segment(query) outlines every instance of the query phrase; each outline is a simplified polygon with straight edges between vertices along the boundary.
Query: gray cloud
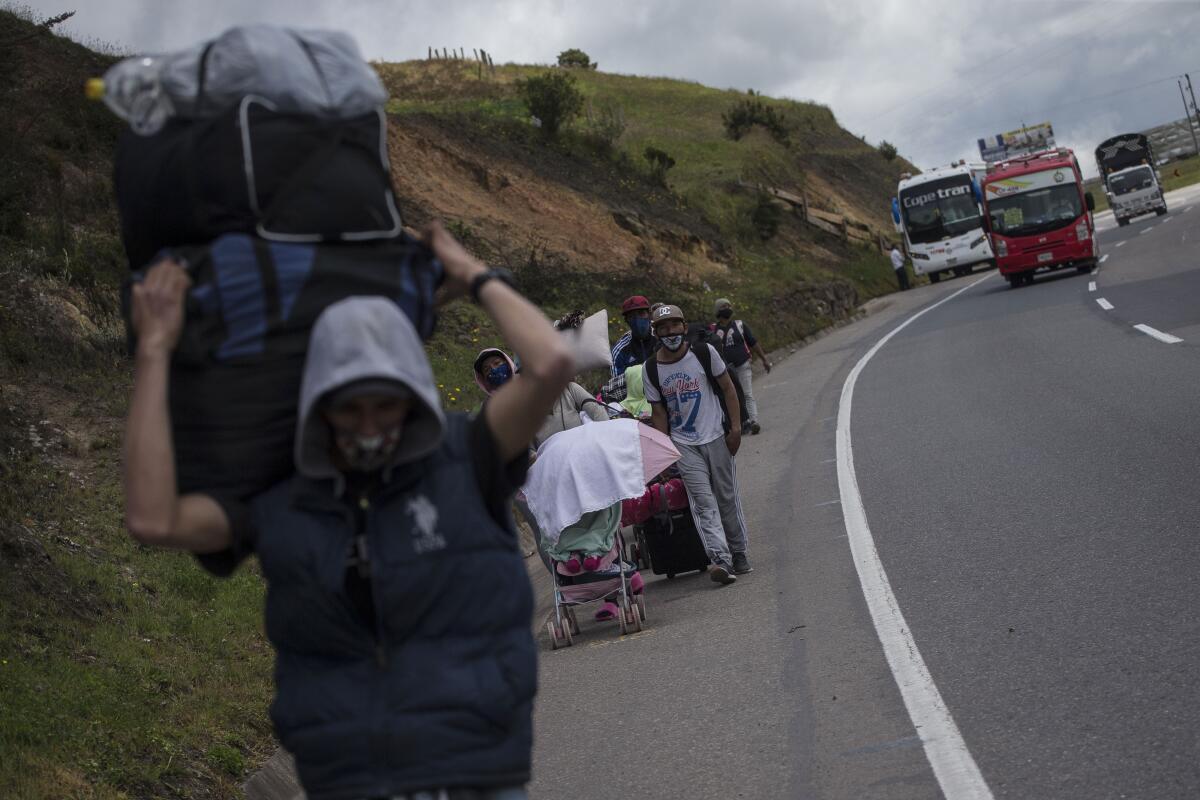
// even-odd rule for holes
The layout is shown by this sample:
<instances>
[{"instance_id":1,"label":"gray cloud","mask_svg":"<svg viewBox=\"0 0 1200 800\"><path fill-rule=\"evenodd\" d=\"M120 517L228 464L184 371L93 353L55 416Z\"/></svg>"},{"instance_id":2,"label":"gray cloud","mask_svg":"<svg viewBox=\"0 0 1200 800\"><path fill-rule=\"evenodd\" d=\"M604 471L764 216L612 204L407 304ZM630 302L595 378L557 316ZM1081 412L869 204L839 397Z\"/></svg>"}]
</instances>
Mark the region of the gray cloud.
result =
<instances>
[{"instance_id":1,"label":"gray cloud","mask_svg":"<svg viewBox=\"0 0 1200 800\"><path fill-rule=\"evenodd\" d=\"M182 47L236 24L263 22L344 29L355 35L368 58L395 60L424 57L427 47L483 47L502 61L548 64L562 48L582 47L608 71L684 78L719 87L745 88L828 104L845 127L874 141L889 139L920 165L929 166L976 155L975 139L1029 122L1052 121L1061 142L1089 154L1097 141L1122 130L1142 129L1183 115L1174 80L1107 97L1095 97L1191 69L1200 84L1200 3L1127 0L1120 2L997 2L990 0L744 0L740 3L678 0L586 2L582 0L448 0L425 2L406 0L261 0L251 5L238 0L89 0L70 25L76 38L96 37L142 52ZM31 6L48 16L64 9L61 0L33 0Z\"/></svg>"}]
</instances>

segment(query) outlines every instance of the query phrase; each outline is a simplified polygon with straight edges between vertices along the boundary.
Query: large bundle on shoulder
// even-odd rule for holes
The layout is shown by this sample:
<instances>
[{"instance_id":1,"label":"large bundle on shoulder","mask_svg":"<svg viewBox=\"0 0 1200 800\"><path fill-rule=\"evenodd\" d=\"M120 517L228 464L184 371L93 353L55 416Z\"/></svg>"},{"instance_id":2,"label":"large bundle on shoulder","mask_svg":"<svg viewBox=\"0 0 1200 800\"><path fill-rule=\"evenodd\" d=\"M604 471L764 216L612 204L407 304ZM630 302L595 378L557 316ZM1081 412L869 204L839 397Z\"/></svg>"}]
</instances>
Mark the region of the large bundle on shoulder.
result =
<instances>
[{"instance_id":1,"label":"large bundle on shoulder","mask_svg":"<svg viewBox=\"0 0 1200 800\"><path fill-rule=\"evenodd\" d=\"M123 237L135 281L156 259L169 254L186 265L192 279L183 338L173 360L170 393L180 491L210 490L249 496L290 474L300 380L311 326L325 307L348 296L373 295L393 298L425 339L434 329L434 294L441 280L441 267L423 244L404 234L393 196L386 144L385 89L346 34L257 25L231 29L214 40L178 53L129 59L116 64L92 90L131 125L118 144L115 185Z\"/></svg>"}]
</instances>

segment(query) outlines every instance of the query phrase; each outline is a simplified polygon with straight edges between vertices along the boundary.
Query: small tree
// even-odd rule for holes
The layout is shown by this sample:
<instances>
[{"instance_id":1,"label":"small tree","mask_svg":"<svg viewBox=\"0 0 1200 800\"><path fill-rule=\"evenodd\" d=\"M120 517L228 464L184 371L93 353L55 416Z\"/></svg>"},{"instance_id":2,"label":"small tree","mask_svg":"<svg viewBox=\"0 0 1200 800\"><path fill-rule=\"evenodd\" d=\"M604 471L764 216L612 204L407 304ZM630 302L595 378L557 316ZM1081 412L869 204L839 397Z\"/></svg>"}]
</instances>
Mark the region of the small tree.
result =
<instances>
[{"instance_id":1,"label":"small tree","mask_svg":"<svg viewBox=\"0 0 1200 800\"><path fill-rule=\"evenodd\" d=\"M590 58L587 53L577 48L571 48L560 53L557 60L558 66L568 68L596 69L598 64L591 62Z\"/></svg>"},{"instance_id":2,"label":"small tree","mask_svg":"<svg viewBox=\"0 0 1200 800\"><path fill-rule=\"evenodd\" d=\"M898 155L897 147L886 140L882 140L879 144L877 149L886 161L893 161Z\"/></svg>"},{"instance_id":3,"label":"small tree","mask_svg":"<svg viewBox=\"0 0 1200 800\"><path fill-rule=\"evenodd\" d=\"M649 145L644 152L644 157L650 164L652 175L659 184L666 187L666 175L669 170L675 166L675 160L664 151Z\"/></svg>"},{"instance_id":4,"label":"small tree","mask_svg":"<svg viewBox=\"0 0 1200 800\"><path fill-rule=\"evenodd\" d=\"M574 77L564 72L549 72L520 81L519 90L525 105L530 114L539 121L542 129L548 136L555 136L562 127L579 115L583 108L584 100L576 86Z\"/></svg>"},{"instance_id":5,"label":"small tree","mask_svg":"<svg viewBox=\"0 0 1200 800\"><path fill-rule=\"evenodd\" d=\"M771 239L777 234L782 218L782 210L767 192L760 192L757 198L756 204L751 214L751 221L760 238L764 241Z\"/></svg>"}]
</instances>

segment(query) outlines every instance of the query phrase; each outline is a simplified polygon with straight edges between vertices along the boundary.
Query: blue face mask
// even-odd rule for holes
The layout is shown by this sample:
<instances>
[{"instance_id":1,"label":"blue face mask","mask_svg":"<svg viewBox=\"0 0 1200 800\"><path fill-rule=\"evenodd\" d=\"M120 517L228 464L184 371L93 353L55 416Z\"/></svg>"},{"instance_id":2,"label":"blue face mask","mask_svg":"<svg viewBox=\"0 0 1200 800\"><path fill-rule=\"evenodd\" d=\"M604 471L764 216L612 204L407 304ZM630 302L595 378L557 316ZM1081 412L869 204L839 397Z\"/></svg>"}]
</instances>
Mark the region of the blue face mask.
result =
<instances>
[{"instance_id":1,"label":"blue face mask","mask_svg":"<svg viewBox=\"0 0 1200 800\"><path fill-rule=\"evenodd\" d=\"M647 338L650 334L651 325L649 319L643 318L633 318L630 323L632 333L636 338L643 339Z\"/></svg>"},{"instance_id":2,"label":"blue face mask","mask_svg":"<svg viewBox=\"0 0 1200 800\"><path fill-rule=\"evenodd\" d=\"M508 364L501 364L488 370L486 377L489 384L497 387L508 381L512 376L512 371Z\"/></svg>"}]
</instances>

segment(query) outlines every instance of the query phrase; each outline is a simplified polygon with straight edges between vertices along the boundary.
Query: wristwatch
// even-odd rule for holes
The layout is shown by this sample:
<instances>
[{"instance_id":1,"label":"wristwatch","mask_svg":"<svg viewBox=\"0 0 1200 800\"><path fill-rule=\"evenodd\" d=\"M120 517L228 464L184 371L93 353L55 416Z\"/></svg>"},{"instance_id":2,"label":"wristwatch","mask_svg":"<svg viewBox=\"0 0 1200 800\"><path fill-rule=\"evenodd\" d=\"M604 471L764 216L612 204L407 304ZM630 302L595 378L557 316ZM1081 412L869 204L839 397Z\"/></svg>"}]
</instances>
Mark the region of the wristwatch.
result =
<instances>
[{"instance_id":1,"label":"wristwatch","mask_svg":"<svg viewBox=\"0 0 1200 800\"><path fill-rule=\"evenodd\" d=\"M475 277L471 282L469 286L469 294L473 302L479 304L479 294L483 286L491 280L495 279L500 281L511 288L516 288L513 273L507 269L494 267L486 270Z\"/></svg>"}]
</instances>

